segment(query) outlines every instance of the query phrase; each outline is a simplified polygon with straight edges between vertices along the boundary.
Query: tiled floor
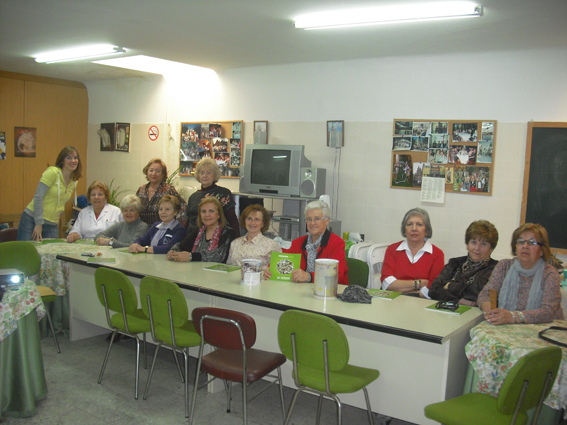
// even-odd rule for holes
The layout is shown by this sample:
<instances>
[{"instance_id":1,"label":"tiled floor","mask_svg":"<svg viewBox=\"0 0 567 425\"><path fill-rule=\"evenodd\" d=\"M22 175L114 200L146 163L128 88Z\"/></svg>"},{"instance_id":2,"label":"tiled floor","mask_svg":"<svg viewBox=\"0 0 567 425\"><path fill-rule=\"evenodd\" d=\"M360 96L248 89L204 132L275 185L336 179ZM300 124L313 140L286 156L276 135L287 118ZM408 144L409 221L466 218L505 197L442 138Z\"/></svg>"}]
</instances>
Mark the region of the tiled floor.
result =
<instances>
[{"instance_id":1,"label":"tiled floor","mask_svg":"<svg viewBox=\"0 0 567 425\"><path fill-rule=\"evenodd\" d=\"M114 344L102 383L97 383L107 344L105 335L71 343L66 337L59 335L62 354L57 354L51 337L42 339L42 345L46 377L49 391L47 398L39 403L36 415L30 418L5 418L3 425L34 424L65 425L130 424L187 424L188 420L184 417L183 386L170 351L161 348L147 400L142 398L149 370L140 369L140 396L138 400L134 400L135 344L133 339L123 340ZM207 424L242 425L241 386L233 386L232 413L226 413L226 396L224 391L212 394L202 390L198 393L194 424L198 425ZM248 404L248 424L253 425L283 424L277 388L271 388ZM299 396L291 422L296 425L315 424L316 397L304 394ZM367 411L348 406L343 406L343 425L368 424ZM336 411L333 402L324 401L321 424L336 424ZM374 424L407 425L411 423L375 414ZM291 403L293 389L286 388L284 393L287 406ZM190 382L193 382L195 364L193 360L190 365ZM148 363L154 351L150 345ZM196 355L196 349L192 349L192 355ZM190 396L194 385L190 385ZM250 392L255 394L253 385Z\"/></svg>"}]
</instances>

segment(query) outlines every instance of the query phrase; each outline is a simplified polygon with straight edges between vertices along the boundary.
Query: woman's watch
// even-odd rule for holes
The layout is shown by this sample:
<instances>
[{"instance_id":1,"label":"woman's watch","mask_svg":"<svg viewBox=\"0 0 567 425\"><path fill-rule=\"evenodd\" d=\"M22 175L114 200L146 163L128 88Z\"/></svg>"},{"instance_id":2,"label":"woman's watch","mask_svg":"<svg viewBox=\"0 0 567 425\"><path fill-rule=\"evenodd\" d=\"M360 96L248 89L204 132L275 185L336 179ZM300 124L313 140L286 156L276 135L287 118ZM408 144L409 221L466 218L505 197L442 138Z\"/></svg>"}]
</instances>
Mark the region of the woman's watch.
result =
<instances>
[{"instance_id":1,"label":"woman's watch","mask_svg":"<svg viewBox=\"0 0 567 425\"><path fill-rule=\"evenodd\" d=\"M112 246L114 239L112 236L109 240L109 246Z\"/></svg>"},{"instance_id":2,"label":"woman's watch","mask_svg":"<svg viewBox=\"0 0 567 425\"><path fill-rule=\"evenodd\" d=\"M147 253L148 252L148 248L150 247L146 246L145 247L145 251L143 252Z\"/></svg>"}]
</instances>

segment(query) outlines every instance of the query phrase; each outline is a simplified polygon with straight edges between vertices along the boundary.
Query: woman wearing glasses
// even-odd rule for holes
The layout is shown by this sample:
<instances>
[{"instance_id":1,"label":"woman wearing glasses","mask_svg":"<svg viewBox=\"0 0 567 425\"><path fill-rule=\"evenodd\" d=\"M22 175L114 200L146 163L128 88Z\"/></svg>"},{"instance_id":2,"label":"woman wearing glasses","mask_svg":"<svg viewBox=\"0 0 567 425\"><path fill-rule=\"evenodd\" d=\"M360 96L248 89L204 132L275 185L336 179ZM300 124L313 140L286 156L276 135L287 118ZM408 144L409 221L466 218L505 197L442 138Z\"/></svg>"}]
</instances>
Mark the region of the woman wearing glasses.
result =
<instances>
[{"instance_id":1,"label":"woman wearing glasses","mask_svg":"<svg viewBox=\"0 0 567 425\"><path fill-rule=\"evenodd\" d=\"M292 272L292 282L305 283L314 282L314 268L316 259L334 259L339 261L339 268L338 283L348 285L347 270L345 251L345 243L343 239L327 230L331 215L329 207L324 201L314 201L307 204L304 211L308 234L295 239L289 249L284 249L283 252L292 253L299 253L302 255L300 269L297 269ZM264 274L265 279L270 279L271 273L267 269Z\"/></svg>"},{"instance_id":2,"label":"woman wearing glasses","mask_svg":"<svg viewBox=\"0 0 567 425\"><path fill-rule=\"evenodd\" d=\"M271 252L281 252L281 248L279 244L273 240L264 236L263 233L268 230L270 223L270 217L268 212L262 205L252 204L245 208L240 217L240 226L247 229L247 234L234 240L231 244L227 264L241 266L241 260L246 259L258 259L262 261L262 269L265 270L269 264Z\"/></svg>"},{"instance_id":3,"label":"woman wearing glasses","mask_svg":"<svg viewBox=\"0 0 567 425\"><path fill-rule=\"evenodd\" d=\"M520 323L544 323L563 318L563 312L561 307L560 278L556 269L551 265L547 263L551 255L546 229L539 224L525 223L514 231L511 242L512 252L516 258L501 260L494 270L488 283L480 293L476 303L483 309L485 319L494 325ZM498 294L498 307L492 310L489 294L490 289L496 290Z\"/></svg>"}]
</instances>

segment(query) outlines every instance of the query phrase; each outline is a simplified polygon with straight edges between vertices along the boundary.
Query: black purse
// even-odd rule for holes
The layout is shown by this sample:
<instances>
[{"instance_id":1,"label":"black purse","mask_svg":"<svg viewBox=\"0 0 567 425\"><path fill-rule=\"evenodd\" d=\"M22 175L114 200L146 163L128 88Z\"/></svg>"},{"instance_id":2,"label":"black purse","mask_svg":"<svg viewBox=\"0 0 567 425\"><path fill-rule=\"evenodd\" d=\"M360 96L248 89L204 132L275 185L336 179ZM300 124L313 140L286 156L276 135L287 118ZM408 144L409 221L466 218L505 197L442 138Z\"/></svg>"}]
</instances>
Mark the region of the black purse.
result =
<instances>
[{"instance_id":1,"label":"black purse","mask_svg":"<svg viewBox=\"0 0 567 425\"><path fill-rule=\"evenodd\" d=\"M538 333L538 337L548 342L562 347L567 348L567 344L560 342L549 337L543 334L548 331L551 330L556 330L567 331L567 327L553 326L552 326L548 328L543 330Z\"/></svg>"}]
</instances>

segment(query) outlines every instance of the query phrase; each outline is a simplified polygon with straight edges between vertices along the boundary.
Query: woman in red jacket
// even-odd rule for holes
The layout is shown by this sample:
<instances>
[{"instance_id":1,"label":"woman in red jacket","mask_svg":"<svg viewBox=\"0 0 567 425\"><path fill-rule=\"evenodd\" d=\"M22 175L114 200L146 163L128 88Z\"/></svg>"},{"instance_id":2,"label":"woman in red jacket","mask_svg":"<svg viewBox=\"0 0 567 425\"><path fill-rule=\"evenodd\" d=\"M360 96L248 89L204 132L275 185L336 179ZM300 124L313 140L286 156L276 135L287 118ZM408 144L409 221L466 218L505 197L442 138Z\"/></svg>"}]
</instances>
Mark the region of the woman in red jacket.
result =
<instances>
[{"instance_id":1,"label":"woman in red jacket","mask_svg":"<svg viewBox=\"0 0 567 425\"><path fill-rule=\"evenodd\" d=\"M382 288L394 291L399 291L409 295L428 297L428 288L444 267L444 253L429 241L432 236L432 229L428 213L424 210L419 208L413 208L405 214L401 227L402 234L406 239L400 242L390 245L386 251L381 274Z\"/></svg>"},{"instance_id":2,"label":"woman in red jacket","mask_svg":"<svg viewBox=\"0 0 567 425\"><path fill-rule=\"evenodd\" d=\"M306 205L305 210L306 223L308 231L308 235L302 236L294 240L290 248L282 251L289 253L297 253L302 254L300 269L297 269L292 272L292 282L307 283L314 281L314 268L316 259L334 259L339 261L339 266L338 283L348 285L346 257L345 254L345 243L343 239L327 230L331 215L329 207L324 201L313 201ZM264 274L265 279L269 279L271 275L268 268Z\"/></svg>"}]
</instances>

